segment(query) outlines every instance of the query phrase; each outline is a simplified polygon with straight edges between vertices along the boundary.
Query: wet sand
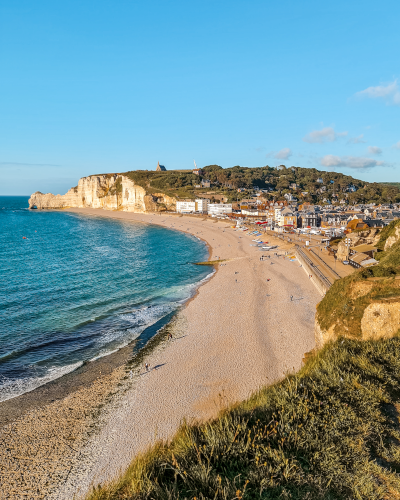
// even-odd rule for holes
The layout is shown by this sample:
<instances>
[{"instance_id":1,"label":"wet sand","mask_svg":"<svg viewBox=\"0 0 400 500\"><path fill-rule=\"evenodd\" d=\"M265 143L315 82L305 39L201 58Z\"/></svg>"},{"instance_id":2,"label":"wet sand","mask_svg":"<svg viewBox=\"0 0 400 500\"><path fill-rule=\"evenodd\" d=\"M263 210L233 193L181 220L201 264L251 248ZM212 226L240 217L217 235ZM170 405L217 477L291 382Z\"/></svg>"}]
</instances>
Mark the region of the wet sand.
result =
<instances>
[{"instance_id":1,"label":"wet sand","mask_svg":"<svg viewBox=\"0 0 400 500\"><path fill-rule=\"evenodd\" d=\"M226 222L170 215L135 214L127 212L114 212L95 209L70 209L76 213L102 216L147 223L154 223L193 234L207 242L210 248L210 260L225 259L212 279L199 288L198 294L178 315L172 326L174 340L163 343L146 358L151 367L150 373L135 369L132 378L127 377L127 370L121 363L106 375L100 373L94 382L43 408L29 411L7 427L14 426L14 442L17 443L23 429L32 429L37 413L51 428L51 415L63 408L85 407L88 413L81 417L81 425L96 425L96 432L90 435L77 431L75 451L71 452L68 471L61 464L59 477L55 472L50 479L52 487L43 486L41 493L47 498L68 499L86 494L91 485L110 480L128 465L137 452L145 449L159 438L168 439L173 435L182 420L205 419L215 416L221 407L247 397L260 386L281 379L286 372L300 369L303 355L314 347L314 324L315 306L321 297L297 262L275 257L260 262L261 252L254 246L248 234L233 230ZM86 400L96 384L104 384L104 391L98 390L92 401ZM18 459L1 465L0 473L12 465L18 471ZM33 469L26 466L27 484L34 482ZM95 407L94 402L106 405L100 414L87 410ZM18 474L13 475L14 484L18 486ZM48 474L44 465L42 476ZM42 474L37 467L35 475ZM34 438L40 441L40 433ZM40 498L39 493L31 498Z\"/></svg>"}]
</instances>

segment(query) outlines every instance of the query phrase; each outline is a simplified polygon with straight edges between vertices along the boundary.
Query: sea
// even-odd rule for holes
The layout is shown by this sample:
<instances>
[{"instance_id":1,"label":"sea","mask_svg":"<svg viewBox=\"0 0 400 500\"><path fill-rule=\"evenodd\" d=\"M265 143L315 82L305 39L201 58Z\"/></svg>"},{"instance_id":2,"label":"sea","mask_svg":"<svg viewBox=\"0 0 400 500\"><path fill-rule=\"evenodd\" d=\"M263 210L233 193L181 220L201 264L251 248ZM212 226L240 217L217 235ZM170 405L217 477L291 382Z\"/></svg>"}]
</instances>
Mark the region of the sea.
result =
<instances>
[{"instance_id":1,"label":"sea","mask_svg":"<svg viewBox=\"0 0 400 500\"><path fill-rule=\"evenodd\" d=\"M209 266L195 266L194 262L208 260L208 251L204 243L194 236L146 223L117 220L57 210L29 210L27 197L0 197L0 402L32 390L76 369L84 363L109 354L146 334L151 326L166 320L192 296L201 282L210 276Z\"/></svg>"}]
</instances>

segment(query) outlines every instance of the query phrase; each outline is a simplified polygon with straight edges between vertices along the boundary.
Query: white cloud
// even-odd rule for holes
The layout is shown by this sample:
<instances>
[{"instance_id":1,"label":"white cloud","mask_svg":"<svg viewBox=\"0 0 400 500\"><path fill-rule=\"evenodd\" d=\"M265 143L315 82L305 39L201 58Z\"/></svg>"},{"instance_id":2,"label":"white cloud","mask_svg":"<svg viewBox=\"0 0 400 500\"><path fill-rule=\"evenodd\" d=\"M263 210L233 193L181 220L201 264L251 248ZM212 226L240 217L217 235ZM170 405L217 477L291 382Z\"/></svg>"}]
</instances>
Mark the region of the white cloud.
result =
<instances>
[{"instance_id":1,"label":"white cloud","mask_svg":"<svg viewBox=\"0 0 400 500\"><path fill-rule=\"evenodd\" d=\"M278 153L274 154L274 158L278 159L282 159L286 160L289 159L292 155L293 154L290 148L284 148L277 152Z\"/></svg>"},{"instance_id":2,"label":"white cloud","mask_svg":"<svg viewBox=\"0 0 400 500\"><path fill-rule=\"evenodd\" d=\"M397 143L393 145L393 148L398 149L400 149L400 141L397 142Z\"/></svg>"},{"instance_id":3,"label":"white cloud","mask_svg":"<svg viewBox=\"0 0 400 500\"><path fill-rule=\"evenodd\" d=\"M400 90L396 79L394 81L386 85L377 86L368 88L355 94L356 96L361 98L382 99L388 104L396 105L400 105Z\"/></svg>"},{"instance_id":4,"label":"white cloud","mask_svg":"<svg viewBox=\"0 0 400 500\"><path fill-rule=\"evenodd\" d=\"M337 138L346 136L348 132L336 133L333 127L325 127L324 129L312 131L303 138L303 141L310 143L317 143L334 142Z\"/></svg>"},{"instance_id":5,"label":"white cloud","mask_svg":"<svg viewBox=\"0 0 400 500\"><path fill-rule=\"evenodd\" d=\"M376 146L369 146L368 149L368 153L372 155L378 155L382 154L382 149Z\"/></svg>"},{"instance_id":6,"label":"white cloud","mask_svg":"<svg viewBox=\"0 0 400 500\"><path fill-rule=\"evenodd\" d=\"M331 155L327 155L320 159L320 165L327 167L341 167L355 169L368 169L373 168L379 166L385 166L384 162L375 160L370 158L363 157L343 156L343 157Z\"/></svg>"},{"instance_id":7,"label":"white cloud","mask_svg":"<svg viewBox=\"0 0 400 500\"><path fill-rule=\"evenodd\" d=\"M346 142L349 144L358 144L367 142L363 140L364 138L364 134L360 134L359 136L352 138L348 138L350 139Z\"/></svg>"}]
</instances>

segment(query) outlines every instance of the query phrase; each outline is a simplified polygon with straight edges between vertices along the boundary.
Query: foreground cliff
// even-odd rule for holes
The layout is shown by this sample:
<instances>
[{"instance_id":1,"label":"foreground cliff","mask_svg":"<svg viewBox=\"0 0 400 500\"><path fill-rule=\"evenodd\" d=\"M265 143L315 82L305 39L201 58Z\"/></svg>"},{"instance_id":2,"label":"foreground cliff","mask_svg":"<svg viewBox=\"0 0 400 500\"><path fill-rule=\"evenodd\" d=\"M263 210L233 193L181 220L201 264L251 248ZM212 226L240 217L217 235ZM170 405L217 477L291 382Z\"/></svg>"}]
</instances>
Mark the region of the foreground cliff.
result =
<instances>
[{"instance_id":1,"label":"foreground cliff","mask_svg":"<svg viewBox=\"0 0 400 500\"><path fill-rule=\"evenodd\" d=\"M349 276L335 282L317 307L315 330L316 343L319 348L329 341L334 340L341 336L362 340L375 340L394 337L400 331L400 221L396 220L386 227L378 234L374 232L371 236L373 242L380 250L375 257L380 261L378 265L357 271ZM361 233L354 237L359 239L368 236Z\"/></svg>"},{"instance_id":2,"label":"foreground cliff","mask_svg":"<svg viewBox=\"0 0 400 500\"><path fill-rule=\"evenodd\" d=\"M119 210L137 212L147 212L164 211L175 207L175 198L170 197L162 193L149 193L145 187L139 185L124 175L116 174L104 174L81 178L77 186L71 189L64 195L54 195L50 193L44 194L40 192L33 193L29 200L29 207L40 209L81 208L87 207L94 208L101 208L109 210Z\"/></svg>"}]
</instances>

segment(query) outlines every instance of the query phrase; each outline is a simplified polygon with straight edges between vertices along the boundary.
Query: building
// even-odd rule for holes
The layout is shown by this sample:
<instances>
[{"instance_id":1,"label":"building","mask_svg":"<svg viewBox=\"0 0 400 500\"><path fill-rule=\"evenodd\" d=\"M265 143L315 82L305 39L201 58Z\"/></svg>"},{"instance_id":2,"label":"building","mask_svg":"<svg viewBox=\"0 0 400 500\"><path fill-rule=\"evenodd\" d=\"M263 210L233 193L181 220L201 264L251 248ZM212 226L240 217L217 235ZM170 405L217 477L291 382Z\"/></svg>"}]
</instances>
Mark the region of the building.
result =
<instances>
[{"instance_id":1,"label":"building","mask_svg":"<svg viewBox=\"0 0 400 500\"><path fill-rule=\"evenodd\" d=\"M196 205L196 211L199 212L203 213L207 213L208 209L208 203L209 205L208 199L199 198L201 199L195 199Z\"/></svg>"},{"instance_id":2,"label":"building","mask_svg":"<svg viewBox=\"0 0 400 500\"><path fill-rule=\"evenodd\" d=\"M159 164L159 161L156 169L156 171L166 171L166 170L165 166Z\"/></svg>"},{"instance_id":3,"label":"building","mask_svg":"<svg viewBox=\"0 0 400 500\"><path fill-rule=\"evenodd\" d=\"M199 176L203 175L203 171L199 168L194 168L196 169L193 169L192 173L198 176Z\"/></svg>"},{"instance_id":4,"label":"building","mask_svg":"<svg viewBox=\"0 0 400 500\"><path fill-rule=\"evenodd\" d=\"M319 178L315 181L318 183L323 184L323 182L324 182L322 178Z\"/></svg>"},{"instance_id":5,"label":"building","mask_svg":"<svg viewBox=\"0 0 400 500\"><path fill-rule=\"evenodd\" d=\"M182 200L176 202L176 211L180 213L194 213L196 210L196 202L193 200Z\"/></svg>"},{"instance_id":6,"label":"building","mask_svg":"<svg viewBox=\"0 0 400 500\"><path fill-rule=\"evenodd\" d=\"M297 198L290 193L286 193L284 196L285 199L289 202L296 202L297 200Z\"/></svg>"},{"instance_id":7,"label":"building","mask_svg":"<svg viewBox=\"0 0 400 500\"><path fill-rule=\"evenodd\" d=\"M210 180L203 179L201 182L203 188L209 188L211 187L211 183Z\"/></svg>"},{"instance_id":8,"label":"building","mask_svg":"<svg viewBox=\"0 0 400 500\"><path fill-rule=\"evenodd\" d=\"M321 223L321 218L317 213L313 212L307 212L309 213L304 213L299 216L298 219L298 227L303 227L301 228L310 227L320 227Z\"/></svg>"},{"instance_id":9,"label":"building","mask_svg":"<svg viewBox=\"0 0 400 500\"><path fill-rule=\"evenodd\" d=\"M232 212L232 206L231 202L230 204L219 203L217 204L209 204L208 207L208 214L217 216L220 215L231 214Z\"/></svg>"},{"instance_id":10,"label":"building","mask_svg":"<svg viewBox=\"0 0 400 500\"><path fill-rule=\"evenodd\" d=\"M241 212L242 215L253 216L257 216L259 215L259 211L258 210L250 209L242 209Z\"/></svg>"},{"instance_id":11,"label":"building","mask_svg":"<svg viewBox=\"0 0 400 500\"><path fill-rule=\"evenodd\" d=\"M176 201L176 211L180 213L192 213L199 212L203 213L207 212L208 203L208 199L200 199L192 200L188 199L186 200Z\"/></svg>"}]
</instances>

